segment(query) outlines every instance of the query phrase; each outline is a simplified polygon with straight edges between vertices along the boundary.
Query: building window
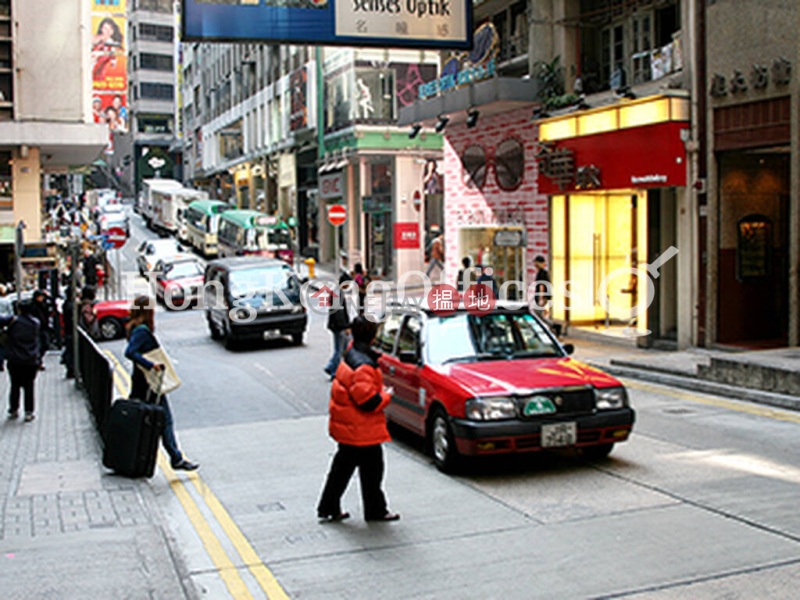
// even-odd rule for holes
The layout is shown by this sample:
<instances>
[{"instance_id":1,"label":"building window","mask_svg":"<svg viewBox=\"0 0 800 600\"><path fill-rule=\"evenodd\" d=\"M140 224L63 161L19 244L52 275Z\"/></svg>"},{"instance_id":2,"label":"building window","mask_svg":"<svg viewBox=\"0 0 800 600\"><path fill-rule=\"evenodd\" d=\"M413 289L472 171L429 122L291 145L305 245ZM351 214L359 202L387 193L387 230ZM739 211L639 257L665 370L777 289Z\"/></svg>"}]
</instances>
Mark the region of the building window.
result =
<instances>
[{"instance_id":1,"label":"building window","mask_svg":"<svg viewBox=\"0 0 800 600\"><path fill-rule=\"evenodd\" d=\"M171 72L173 69L173 55L142 53L139 56L139 68L143 70L150 70Z\"/></svg>"},{"instance_id":2,"label":"building window","mask_svg":"<svg viewBox=\"0 0 800 600\"><path fill-rule=\"evenodd\" d=\"M172 115L146 114L137 114L137 128L140 133L169 134L173 133L173 122L174 120Z\"/></svg>"},{"instance_id":3,"label":"building window","mask_svg":"<svg viewBox=\"0 0 800 600\"><path fill-rule=\"evenodd\" d=\"M167 100L172 101L174 98L174 87L172 84L154 83L141 83L140 86L141 99L148 99Z\"/></svg>"},{"instance_id":4,"label":"building window","mask_svg":"<svg viewBox=\"0 0 800 600\"><path fill-rule=\"evenodd\" d=\"M168 26L143 23L139 25L139 35L142 40L172 42L174 37L174 27Z\"/></svg>"},{"instance_id":5,"label":"building window","mask_svg":"<svg viewBox=\"0 0 800 600\"><path fill-rule=\"evenodd\" d=\"M173 0L138 0L138 10L147 10L156 12L169 13L173 12Z\"/></svg>"}]
</instances>

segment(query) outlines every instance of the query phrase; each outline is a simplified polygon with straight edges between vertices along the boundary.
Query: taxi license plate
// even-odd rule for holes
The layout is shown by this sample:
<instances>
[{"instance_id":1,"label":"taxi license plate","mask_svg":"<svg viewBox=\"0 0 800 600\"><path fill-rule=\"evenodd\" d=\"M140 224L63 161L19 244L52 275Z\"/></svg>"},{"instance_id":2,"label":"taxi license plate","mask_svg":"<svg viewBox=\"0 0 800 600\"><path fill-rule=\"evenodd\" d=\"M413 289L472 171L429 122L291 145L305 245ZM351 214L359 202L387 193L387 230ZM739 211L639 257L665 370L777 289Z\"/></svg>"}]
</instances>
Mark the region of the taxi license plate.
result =
<instances>
[{"instance_id":1,"label":"taxi license plate","mask_svg":"<svg viewBox=\"0 0 800 600\"><path fill-rule=\"evenodd\" d=\"M541 447L545 448L560 447L575 445L577 441L577 426L576 422L565 422L559 423L542 425L541 432Z\"/></svg>"},{"instance_id":2,"label":"taxi license plate","mask_svg":"<svg viewBox=\"0 0 800 600\"><path fill-rule=\"evenodd\" d=\"M265 340L272 340L280 337L281 333L280 334L280 330L275 329L275 330L265 330L263 336Z\"/></svg>"}]
</instances>

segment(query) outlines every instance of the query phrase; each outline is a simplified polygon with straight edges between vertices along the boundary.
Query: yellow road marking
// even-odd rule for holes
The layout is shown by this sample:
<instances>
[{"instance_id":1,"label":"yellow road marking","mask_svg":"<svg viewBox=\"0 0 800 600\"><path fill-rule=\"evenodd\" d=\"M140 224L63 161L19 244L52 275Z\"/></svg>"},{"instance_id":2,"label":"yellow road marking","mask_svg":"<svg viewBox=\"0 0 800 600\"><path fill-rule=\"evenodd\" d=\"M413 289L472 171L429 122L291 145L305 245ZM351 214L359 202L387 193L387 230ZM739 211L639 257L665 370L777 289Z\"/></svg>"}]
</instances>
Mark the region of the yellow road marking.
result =
<instances>
[{"instance_id":1,"label":"yellow road marking","mask_svg":"<svg viewBox=\"0 0 800 600\"><path fill-rule=\"evenodd\" d=\"M787 422L800 423L800 415L786 411L753 405L748 405L742 402L704 397L659 385L636 382L627 379L623 380L627 387L711 406L773 419Z\"/></svg>"},{"instance_id":2,"label":"yellow road marking","mask_svg":"<svg viewBox=\"0 0 800 600\"><path fill-rule=\"evenodd\" d=\"M208 485L204 482L197 472L192 472L187 475L239 554L242 560L270 600L288 600L288 596L269 569L265 565ZM244 590L245 595L237 595L230 586L244 583L202 514L180 479L165 459L163 453L159 452L158 464L195 528L234 598L252 598L245 585ZM116 366L114 373L114 381L118 389L126 398L129 394L131 383L130 377L114 354L109 351L104 351Z\"/></svg>"},{"instance_id":3,"label":"yellow road marking","mask_svg":"<svg viewBox=\"0 0 800 600\"><path fill-rule=\"evenodd\" d=\"M200 537L207 552L216 566L220 576L223 580L234 599L254 599L240 575L237 569L226 553L221 544L183 483L172 470L167 463L162 453L158 454L158 465L165 474L171 488L175 494L196 531Z\"/></svg>"}]
</instances>

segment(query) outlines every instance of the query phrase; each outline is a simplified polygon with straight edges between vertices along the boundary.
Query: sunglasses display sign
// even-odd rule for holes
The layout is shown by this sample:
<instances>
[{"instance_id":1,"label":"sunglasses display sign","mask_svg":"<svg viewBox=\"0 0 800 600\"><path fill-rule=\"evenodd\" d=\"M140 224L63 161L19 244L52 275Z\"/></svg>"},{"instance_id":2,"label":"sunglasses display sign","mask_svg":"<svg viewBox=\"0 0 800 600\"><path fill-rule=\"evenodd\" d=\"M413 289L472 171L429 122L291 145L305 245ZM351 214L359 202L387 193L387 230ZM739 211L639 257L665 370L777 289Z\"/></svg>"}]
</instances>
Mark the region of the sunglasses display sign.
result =
<instances>
[{"instance_id":1,"label":"sunglasses display sign","mask_svg":"<svg viewBox=\"0 0 800 600\"><path fill-rule=\"evenodd\" d=\"M182 0L182 41L250 41L275 43L396 47L467 50L473 46L472 19L472 2L466 0L209 0Z\"/></svg>"}]
</instances>

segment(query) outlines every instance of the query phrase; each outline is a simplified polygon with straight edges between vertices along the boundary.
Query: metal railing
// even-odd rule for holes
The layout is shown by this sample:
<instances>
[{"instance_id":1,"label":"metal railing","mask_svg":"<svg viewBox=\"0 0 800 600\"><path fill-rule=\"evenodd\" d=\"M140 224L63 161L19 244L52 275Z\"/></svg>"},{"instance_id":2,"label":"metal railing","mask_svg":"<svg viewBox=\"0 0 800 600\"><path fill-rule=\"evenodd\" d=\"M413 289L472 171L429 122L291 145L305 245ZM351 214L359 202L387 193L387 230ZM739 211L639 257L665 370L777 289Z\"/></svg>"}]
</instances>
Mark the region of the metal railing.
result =
<instances>
[{"instance_id":1,"label":"metal railing","mask_svg":"<svg viewBox=\"0 0 800 600\"><path fill-rule=\"evenodd\" d=\"M89 402L95 420L95 424L102 437L102 433L113 401L113 378L114 366L110 360L100 349L86 332L78 327L78 367L81 384Z\"/></svg>"}]
</instances>

